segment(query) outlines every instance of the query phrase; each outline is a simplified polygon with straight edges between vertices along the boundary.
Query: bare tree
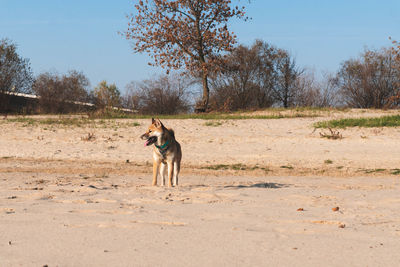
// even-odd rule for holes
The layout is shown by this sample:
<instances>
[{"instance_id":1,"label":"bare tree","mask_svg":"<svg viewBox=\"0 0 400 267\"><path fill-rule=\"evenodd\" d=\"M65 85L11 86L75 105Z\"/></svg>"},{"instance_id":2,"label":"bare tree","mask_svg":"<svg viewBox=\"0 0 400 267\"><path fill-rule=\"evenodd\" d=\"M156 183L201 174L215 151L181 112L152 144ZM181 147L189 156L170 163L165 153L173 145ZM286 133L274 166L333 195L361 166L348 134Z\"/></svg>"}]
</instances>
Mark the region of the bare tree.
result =
<instances>
[{"instance_id":1,"label":"bare tree","mask_svg":"<svg viewBox=\"0 0 400 267\"><path fill-rule=\"evenodd\" d=\"M256 78L258 75L259 68L261 63L256 50L241 45L235 49L226 57L223 70L221 74L217 75L211 79L212 89L212 108L217 110L222 108L224 111L244 109L254 105L254 97L256 84L255 83Z\"/></svg>"},{"instance_id":2,"label":"bare tree","mask_svg":"<svg viewBox=\"0 0 400 267\"><path fill-rule=\"evenodd\" d=\"M129 16L128 30L125 34L126 39L134 41L133 52L146 52L150 54L154 61L151 65L157 65L168 69L179 69L183 67L194 75L202 77L203 92L201 101L196 108L199 113L207 110L209 99L209 91L208 78L209 72L219 68L220 54L225 51L231 51L235 42L235 35L228 30L227 22L234 17L246 20L244 7L232 7L231 0L141 0L135 6L138 14Z\"/></svg>"},{"instance_id":3,"label":"bare tree","mask_svg":"<svg viewBox=\"0 0 400 267\"><path fill-rule=\"evenodd\" d=\"M316 80L314 74L298 67L293 59L287 51L278 48L260 40L256 40L254 44L250 47L240 45L225 57L222 71L211 76L211 87L212 89L210 101L212 108L216 110L227 111L231 111L241 109L256 109L268 107L278 104L285 107L294 106L311 106L318 107L333 106L338 103L337 92L337 82L331 75L327 75L320 81Z\"/></svg>"},{"instance_id":4,"label":"bare tree","mask_svg":"<svg viewBox=\"0 0 400 267\"><path fill-rule=\"evenodd\" d=\"M89 82L88 78L81 72L73 70L67 73L62 75L55 73L51 73L47 72L39 75L36 79L32 87L34 92L40 97L39 101L41 112L48 113L60 113L77 112L84 107L73 103L75 102L87 102L89 98L88 90Z\"/></svg>"},{"instance_id":5,"label":"bare tree","mask_svg":"<svg viewBox=\"0 0 400 267\"><path fill-rule=\"evenodd\" d=\"M0 42L0 112L8 110L7 109L9 97L5 92L26 93L30 92L33 79L32 71L31 70L29 60L23 58L18 55L17 50L17 46L8 39L1 39Z\"/></svg>"},{"instance_id":6,"label":"bare tree","mask_svg":"<svg viewBox=\"0 0 400 267\"><path fill-rule=\"evenodd\" d=\"M174 114L186 112L188 111L190 107L188 98L189 94L189 88L191 87L192 81L186 77L176 74L174 75L165 75L154 79L146 80L140 83L131 82L127 87L127 93L125 97L125 103L130 103L129 108L133 108L143 114Z\"/></svg>"},{"instance_id":7,"label":"bare tree","mask_svg":"<svg viewBox=\"0 0 400 267\"><path fill-rule=\"evenodd\" d=\"M258 74L256 80L256 84L258 85L256 93L257 108L262 108L269 107L276 103L277 100L275 94L276 94L275 90L277 86L279 76L278 69L279 58L285 51L260 40L256 40L255 44L253 46L256 50L261 63Z\"/></svg>"},{"instance_id":8,"label":"bare tree","mask_svg":"<svg viewBox=\"0 0 400 267\"><path fill-rule=\"evenodd\" d=\"M274 101L272 97L272 92L271 88L273 84L274 74L273 64L277 49L261 41L257 41L250 47L241 45L233 50L225 59L222 72L212 76L211 82L212 90L211 102L213 109L227 111L242 109L248 109L268 107L272 105Z\"/></svg>"},{"instance_id":9,"label":"bare tree","mask_svg":"<svg viewBox=\"0 0 400 267\"><path fill-rule=\"evenodd\" d=\"M274 86L272 87L273 91L273 95L276 100L281 103L283 107L287 108L293 105L294 98L296 95L296 82L299 77L304 71L297 66L295 61L286 50L280 50L276 59L277 60L276 67L276 80Z\"/></svg>"},{"instance_id":10,"label":"bare tree","mask_svg":"<svg viewBox=\"0 0 400 267\"><path fill-rule=\"evenodd\" d=\"M398 63L395 60L395 55L391 49L383 48L379 50L366 50L360 57L360 58L348 60L343 63L339 72L338 73L338 80L342 97L343 96L344 100L350 107L363 108L382 108L388 105L391 98L399 94L398 82L400 77L400 70L394 66Z\"/></svg>"}]
</instances>

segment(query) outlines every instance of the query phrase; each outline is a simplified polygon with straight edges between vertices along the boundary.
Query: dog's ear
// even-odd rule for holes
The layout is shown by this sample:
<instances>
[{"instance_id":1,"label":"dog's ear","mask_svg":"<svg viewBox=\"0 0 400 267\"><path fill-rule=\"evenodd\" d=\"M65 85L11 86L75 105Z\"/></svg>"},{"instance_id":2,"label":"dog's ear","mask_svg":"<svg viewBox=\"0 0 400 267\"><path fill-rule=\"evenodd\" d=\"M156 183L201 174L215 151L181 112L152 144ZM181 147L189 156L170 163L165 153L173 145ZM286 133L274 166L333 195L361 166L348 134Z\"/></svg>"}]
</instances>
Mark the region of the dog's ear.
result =
<instances>
[{"instance_id":1,"label":"dog's ear","mask_svg":"<svg viewBox=\"0 0 400 267\"><path fill-rule=\"evenodd\" d=\"M155 120L156 119L152 118L152 124L155 124Z\"/></svg>"},{"instance_id":2,"label":"dog's ear","mask_svg":"<svg viewBox=\"0 0 400 267\"><path fill-rule=\"evenodd\" d=\"M154 125L158 128L159 128L163 126L162 122L157 118L158 119L155 119Z\"/></svg>"}]
</instances>

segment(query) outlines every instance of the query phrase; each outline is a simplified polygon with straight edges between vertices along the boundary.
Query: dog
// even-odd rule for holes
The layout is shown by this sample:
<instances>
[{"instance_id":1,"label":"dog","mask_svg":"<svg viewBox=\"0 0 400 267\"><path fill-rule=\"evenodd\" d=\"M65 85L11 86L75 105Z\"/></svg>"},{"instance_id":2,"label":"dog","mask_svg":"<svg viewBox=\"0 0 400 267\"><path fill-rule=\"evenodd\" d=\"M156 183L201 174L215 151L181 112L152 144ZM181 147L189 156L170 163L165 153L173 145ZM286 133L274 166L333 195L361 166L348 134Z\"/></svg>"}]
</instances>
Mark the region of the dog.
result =
<instances>
[{"instance_id":1,"label":"dog","mask_svg":"<svg viewBox=\"0 0 400 267\"><path fill-rule=\"evenodd\" d=\"M161 181L161 185L164 186L165 184L165 173L167 168L168 178L168 183L169 187L176 186L178 185L178 177L180 170L180 165L182 156L181 145L176 141L174 131L165 127L159 119L152 118L152 122L147 131L140 137L142 140L146 140L144 146L150 146L154 144L153 151L153 178L152 185L155 186L157 185L157 179L158 173L160 173Z\"/></svg>"}]
</instances>

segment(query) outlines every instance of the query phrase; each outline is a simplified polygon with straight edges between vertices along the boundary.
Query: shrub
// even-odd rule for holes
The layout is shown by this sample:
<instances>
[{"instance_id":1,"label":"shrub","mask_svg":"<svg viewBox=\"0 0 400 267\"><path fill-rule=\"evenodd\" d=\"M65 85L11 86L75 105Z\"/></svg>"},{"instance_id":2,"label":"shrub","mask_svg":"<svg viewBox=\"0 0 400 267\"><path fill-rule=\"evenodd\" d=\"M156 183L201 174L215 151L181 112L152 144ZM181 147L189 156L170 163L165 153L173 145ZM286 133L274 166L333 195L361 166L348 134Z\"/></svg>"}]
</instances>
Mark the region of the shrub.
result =
<instances>
[{"instance_id":1,"label":"shrub","mask_svg":"<svg viewBox=\"0 0 400 267\"><path fill-rule=\"evenodd\" d=\"M89 98L88 88L89 84L88 78L81 72L73 70L68 72L68 74L60 75L61 74L47 72L39 75L36 79L33 85L33 91L40 97L39 102L41 112L48 113L62 113L77 112L88 109L88 107L75 102L88 102Z\"/></svg>"},{"instance_id":2,"label":"shrub","mask_svg":"<svg viewBox=\"0 0 400 267\"><path fill-rule=\"evenodd\" d=\"M190 107L188 99L189 89L192 83L190 79L178 74L173 75L165 75L157 78L146 80L140 83L130 83L127 87L127 93L124 98L125 107L137 110L140 114L176 114L186 112L188 111Z\"/></svg>"}]
</instances>

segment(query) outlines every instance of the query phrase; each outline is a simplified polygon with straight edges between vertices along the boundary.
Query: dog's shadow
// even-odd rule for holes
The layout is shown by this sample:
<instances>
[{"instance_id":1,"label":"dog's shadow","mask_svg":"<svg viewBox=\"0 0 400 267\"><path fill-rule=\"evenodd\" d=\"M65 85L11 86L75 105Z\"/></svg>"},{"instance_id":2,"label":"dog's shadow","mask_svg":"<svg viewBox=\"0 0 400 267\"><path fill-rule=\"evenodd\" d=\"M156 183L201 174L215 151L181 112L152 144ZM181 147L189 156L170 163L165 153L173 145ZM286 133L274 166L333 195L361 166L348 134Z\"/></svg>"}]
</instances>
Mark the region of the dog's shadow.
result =
<instances>
[{"instance_id":1,"label":"dog's shadow","mask_svg":"<svg viewBox=\"0 0 400 267\"><path fill-rule=\"evenodd\" d=\"M287 188L293 185L289 184L287 184L268 182L256 182L258 183L248 184L244 184L222 185L209 185L201 184L191 185L187 185L183 187L180 187L181 189L186 190L200 189L205 190L211 190L215 189L216 190L233 189L233 190L257 188L266 189L274 189Z\"/></svg>"},{"instance_id":2,"label":"dog's shadow","mask_svg":"<svg viewBox=\"0 0 400 267\"><path fill-rule=\"evenodd\" d=\"M286 188L290 186L289 184L273 183L268 183L260 182L262 183L258 183L247 185L227 185L222 187L225 189L238 189L255 188L260 188L273 189Z\"/></svg>"}]
</instances>

